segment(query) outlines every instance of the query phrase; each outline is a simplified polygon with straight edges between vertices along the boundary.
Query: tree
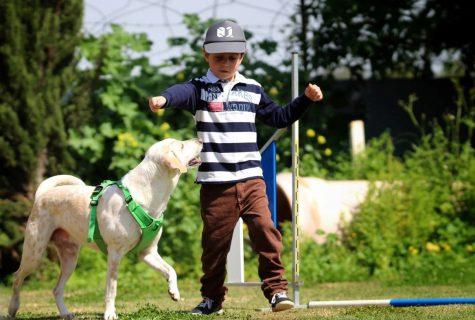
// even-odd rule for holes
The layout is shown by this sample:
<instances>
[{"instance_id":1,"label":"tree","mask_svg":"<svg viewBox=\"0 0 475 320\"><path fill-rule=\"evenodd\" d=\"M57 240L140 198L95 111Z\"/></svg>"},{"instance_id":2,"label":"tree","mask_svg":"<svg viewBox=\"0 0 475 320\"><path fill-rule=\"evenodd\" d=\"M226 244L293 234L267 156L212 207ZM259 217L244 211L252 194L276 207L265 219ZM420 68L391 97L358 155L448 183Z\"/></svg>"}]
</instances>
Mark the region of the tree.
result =
<instances>
[{"instance_id":1,"label":"tree","mask_svg":"<svg viewBox=\"0 0 475 320\"><path fill-rule=\"evenodd\" d=\"M45 174L51 175L65 170L73 162L67 151L67 140L62 108L66 101L76 64L75 51L80 39L80 30L82 22L83 0L60 1L30 1L26 4L20 1L5 0L0 2L0 125L2 129L0 133L0 229L2 236L0 240L0 279L6 268L16 266L16 262L6 261L8 257L17 262L19 246L21 242L20 227L26 218L29 203L32 199L37 185Z\"/></svg>"},{"instance_id":2,"label":"tree","mask_svg":"<svg viewBox=\"0 0 475 320\"><path fill-rule=\"evenodd\" d=\"M0 137L0 165L2 176L0 187L3 193L19 192L26 194L31 199L38 182L46 172L53 173L58 172L70 160L67 153L66 137L61 107L68 91L68 84L74 73L75 60L74 53L80 38L83 6L82 0L68 1L34 1L28 4L12 0L1 1L0 8L0 119L2 130Z\"/></svg>"},{"instance_id":3,"label":"tree","mask_svg":"<svg viewBox=\"0 0 475 320\"><path fill-rule=\"evenodd\" d=\"M465 77L473 77L475 48L473 39L466 32L471 29L472 15L471 2L466 0L454 2L433 0L422 1L414 0L381 1L369 0L360 1L342 0L301 0L293 22L298 22L294 28L296 37L304 55L303 61L308 61L304 69L324 71L330 73L340 67L345 67L353 78L361 78L367 76L377 79L392 76L423 78L434 77L430 66L436 61L450 63L461 63Z\"/></svg>"}]
</instances>

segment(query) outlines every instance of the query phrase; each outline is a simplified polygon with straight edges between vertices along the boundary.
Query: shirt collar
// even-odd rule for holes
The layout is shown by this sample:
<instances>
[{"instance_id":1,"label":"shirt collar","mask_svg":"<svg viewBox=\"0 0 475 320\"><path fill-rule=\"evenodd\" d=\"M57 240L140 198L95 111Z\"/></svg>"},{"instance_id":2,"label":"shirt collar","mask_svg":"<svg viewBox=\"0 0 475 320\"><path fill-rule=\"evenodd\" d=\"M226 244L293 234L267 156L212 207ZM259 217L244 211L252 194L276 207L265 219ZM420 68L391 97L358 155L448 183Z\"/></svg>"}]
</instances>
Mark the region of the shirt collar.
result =
<instances>
[{"instance_id":1,"label":"shirt collar","mask_svg":"<svg viewBox=\"0 0 475 320\"><path fill-rule=\"evenodd\" d=\"M210 69L207 72L206 76L211 83L218 83L218 82L222 83L226 83L226 82L221 80L216 76L213 73ZM238 72L236 72L234 81L235 83L244 82L245 78L246 79L243 75Z\"/></svg>"}]
</instances>

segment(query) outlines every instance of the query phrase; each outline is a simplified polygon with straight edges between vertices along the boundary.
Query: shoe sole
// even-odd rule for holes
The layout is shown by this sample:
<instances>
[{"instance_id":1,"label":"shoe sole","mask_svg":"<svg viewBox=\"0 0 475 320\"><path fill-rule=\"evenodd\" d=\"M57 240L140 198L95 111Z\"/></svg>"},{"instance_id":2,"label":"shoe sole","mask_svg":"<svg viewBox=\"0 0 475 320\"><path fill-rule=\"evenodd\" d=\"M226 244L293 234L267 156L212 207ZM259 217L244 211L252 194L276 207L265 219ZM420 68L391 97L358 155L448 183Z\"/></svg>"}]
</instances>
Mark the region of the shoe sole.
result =
<instances>
[{"instance_id":1,"label":"shoe sole","mask_svg":"<svg viewBox=\"0 0 475 320\"><path fill-rule=\"evenodd\" d=\"M214 315L220 315L224 313L224 309L220 309L219 311L214 312L210 314L196 313L190 312L190 314L199 316Z\"/></svg>"},{"instance_id":2,"label":"shoe sole","mask_svg":"<svg viewBox=\"0 0 475 320\"><path fill-rule=\"evenodd\" d=\"M294 307L294 303L291 301L284 301L279 303L271 310L274 312L278 312L288 310L293 308Z\"/></svg>"}]
</instances>

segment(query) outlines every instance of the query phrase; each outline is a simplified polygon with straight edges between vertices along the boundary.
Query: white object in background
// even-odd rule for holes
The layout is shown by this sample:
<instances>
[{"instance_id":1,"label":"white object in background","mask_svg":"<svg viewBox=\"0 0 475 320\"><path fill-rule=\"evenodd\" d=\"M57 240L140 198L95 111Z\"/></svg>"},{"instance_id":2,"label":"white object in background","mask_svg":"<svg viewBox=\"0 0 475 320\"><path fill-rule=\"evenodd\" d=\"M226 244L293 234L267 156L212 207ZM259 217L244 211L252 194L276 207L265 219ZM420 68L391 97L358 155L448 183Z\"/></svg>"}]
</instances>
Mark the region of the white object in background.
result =
<instances>
[{"instance_id":1,"label":"white object in background","mask_svg":"<svg viewBox=\"0 0 475 320\"><path fill-rule=\"evenodd\" d=\"M237 223L233 232L231 247L229 252L227 256L227 267L228 283L244 283L244 259L243 236L243 222L241 218L240 218Z\"/></svg>"},{"instance_id":2,"label":"white object in background","mask_svg":"<svg viewBox=\"0 0 475 320\"><path fill-rule=\"evenodd\" d=\"M365 150L365 141L364 122L361 120L350 121L350 134L351 150L352 156L355 156L361 153Z\"/></svg>"}]
</instances>

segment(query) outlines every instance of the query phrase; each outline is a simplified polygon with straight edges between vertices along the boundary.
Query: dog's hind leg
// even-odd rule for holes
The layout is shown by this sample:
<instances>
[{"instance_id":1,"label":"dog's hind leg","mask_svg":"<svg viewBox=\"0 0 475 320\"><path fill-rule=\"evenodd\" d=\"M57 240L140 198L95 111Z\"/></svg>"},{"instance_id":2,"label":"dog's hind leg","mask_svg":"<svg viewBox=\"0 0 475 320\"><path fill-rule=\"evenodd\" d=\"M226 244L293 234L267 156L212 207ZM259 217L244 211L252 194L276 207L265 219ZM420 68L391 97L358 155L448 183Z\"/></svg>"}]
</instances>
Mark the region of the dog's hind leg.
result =
<instances>
[{"instance_id":1,"label":"dog's hind leg","mask_svg":"<svg viewBox=\"0 0 475 320\"><path fill-rule=\"evenodd\" d=\"M142 260L154 269L161 272L168 281L168 292L171 298L176 301L180 300L180 294L178 289L177 280L177 276L175 270L170 265L166 263L158 253L156 247L151 250L142 257Z\"/></svg>"},{"instance_id":2,"label":"dog's hind leg","mask_svg":"<svg viewBox=\"0 0 475 320\"><path fill-rule=\"evenodd\" d=\"M15 273L12 288L12 295L9 306L8 315L13 318L17 313L20 303L20 288L24 280L30 273L36 269L46 249L52 233L52 226L48 222L38 218L34 209L27 224L23 246L22 256L19 269Z\"/></svg>"},{"instance_id":3,"label":"dog's hind leg","mask_svg":"<svg viewBox=\"0 0 475 320\"><path fill-rule=\"evenodd\" d=\"M117 291L117 287L118 269L120 261L124 254L112 249L108 248L108 268L106 278L105 306L105 310L104 317L105 320L114 320L118 319L115 308L115 300Z\"/></svg>"},{"instance_id":4,"label":"dog's hind leg","mask_svg":"<svg viewBox=\"0 0 475 320\"><path fill-rule=\"evenodd\" d=\"M74 314L70 313L64 303L64 288L67 281L75 269L76 267L80 246L71 240L67 232L62 229L56 229L52 235L51 239L55 246L60 260L61 272L57 283L53 291L53 293L61 318L70 319L74 318Z\"/></svg>"}]
</instances>

